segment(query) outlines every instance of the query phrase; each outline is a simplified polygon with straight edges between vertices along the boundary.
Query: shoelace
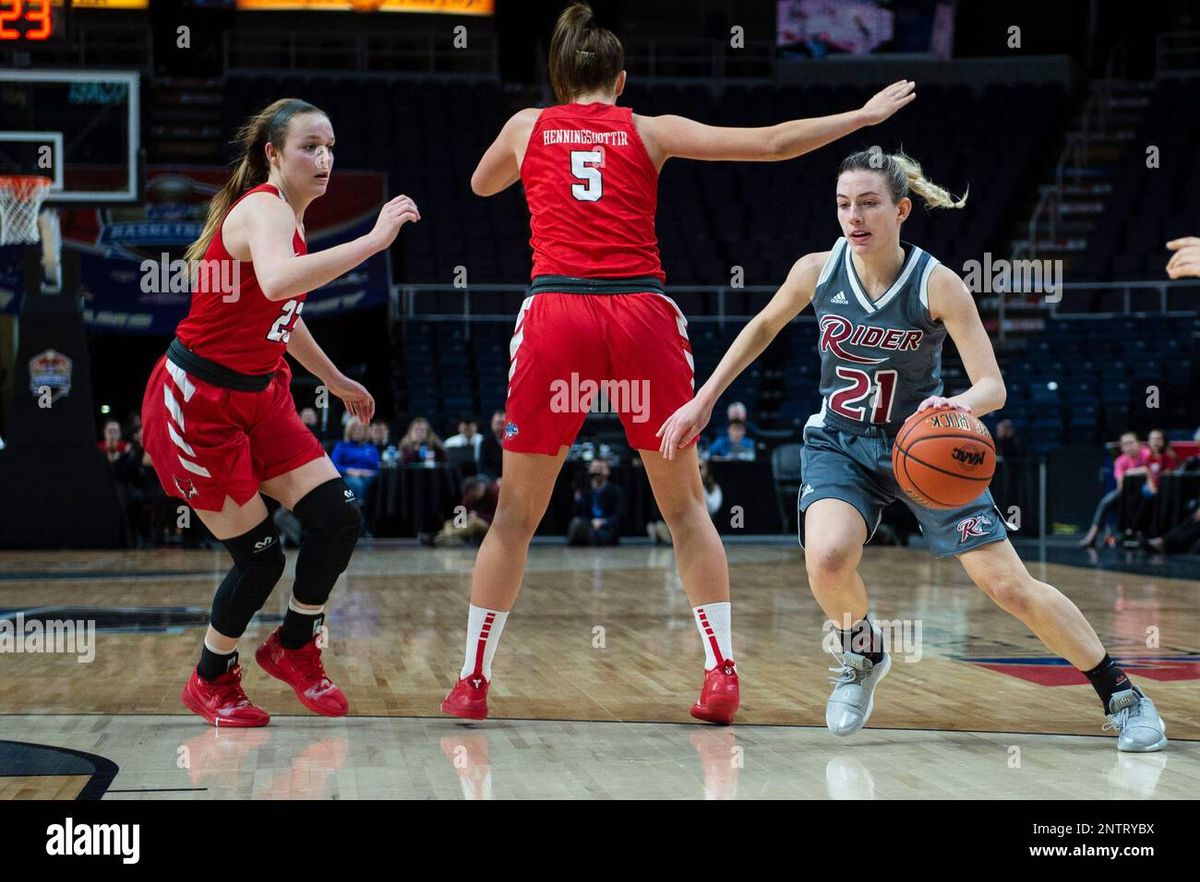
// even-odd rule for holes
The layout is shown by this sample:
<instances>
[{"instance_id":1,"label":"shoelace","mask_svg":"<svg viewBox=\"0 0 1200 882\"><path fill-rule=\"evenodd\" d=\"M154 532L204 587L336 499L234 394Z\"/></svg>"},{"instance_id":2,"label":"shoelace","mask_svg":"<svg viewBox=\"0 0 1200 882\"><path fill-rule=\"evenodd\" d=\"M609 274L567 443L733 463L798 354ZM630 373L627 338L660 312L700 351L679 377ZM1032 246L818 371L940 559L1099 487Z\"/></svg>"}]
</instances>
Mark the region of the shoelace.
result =
<instances>
[{"instance_id":1,"label":"shoelace","mask_svg":"<svg viewBox=\"0 0 1200 882\"><path fill-rule=\"evenodd\" d=\"M220 702L220 706L231 704L235 707L242 707L252 705L241 686L241 667L239 666L230 672L232 679L222 683L214 683Z\"/></svg>"},{"instance_id":2,"label":"shoelace","mask_svg":"<svg viewBox=\"0 0 1200 882\"><path fill-rule=\"evenodd\" d=\"M300 668L303 675L306 688L317 686L322 690L329 688L333 685L327 676L321 660L321 651L316 645L315 640L295 651L297 660L302 662Z\"/></svg>"},{"instance_id":3,"label":"shoelace","mask_svg":"<svg viewBox=\"0 0 1200 882\"><path fill-rule=\"evenodd\" d=\"M836 667L828 668L829 671L837 674L837 676L827 678L829 682L837 684L852 684L860 681L865 674L860 675L858 671L844 662L840 654L830 648L828 652L837 660L838 664Z\"/></svg>"},{"instance_id":4,"label":"shoelace","mask_svg":"<svg viewBox=\"0 0 1200 882\"><path fill-rule=\"evenodd\" d=\"M1119 733L1127 726L1131 717L1140 715L1142 710L1141 700L1140 699L1134 704L1123 708L1115 714L1109 714L1107 723L1102 727L1102 731L1113 730Z\"/></svg>"}]
</instances>

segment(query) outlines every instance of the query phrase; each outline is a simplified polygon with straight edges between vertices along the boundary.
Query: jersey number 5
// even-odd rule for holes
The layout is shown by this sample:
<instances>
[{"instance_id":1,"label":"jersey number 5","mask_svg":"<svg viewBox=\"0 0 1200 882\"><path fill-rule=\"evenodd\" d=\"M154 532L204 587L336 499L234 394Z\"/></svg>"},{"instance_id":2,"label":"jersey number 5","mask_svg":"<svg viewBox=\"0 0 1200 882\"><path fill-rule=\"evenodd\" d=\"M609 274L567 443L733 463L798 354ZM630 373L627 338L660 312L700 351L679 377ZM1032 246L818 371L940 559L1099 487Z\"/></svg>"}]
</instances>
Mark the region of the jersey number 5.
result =
<instances>
[{"instance_id":1,"label":"jersey number 5","mask_svg":"<svg viewBox=\"0 0 1200 882\"><path fill-rule=\"evenodd\" d=\"M301 313L305 301L293 300L285 301L281 314L273 323L267 335L268 341L288 343L290 339L290 333Z\"/></svg>"},{"instance_id":2,"label":"jersey number 5","mask_svg":"<svg viewBox=\"0 0 1200 882\"><path fill-rule=\"evenodd\" d=\"M851 386L835 391L830 397L830 408L841 416L861 422L866 418L865 408L857 405L872 393L872 376L863 371L845 366L837 366L836 373L839 378L851 381ZM897 379L897 370L879 370L874 373L875 394L870 406L872 411L870 419L870 424L887 424L890 420Z\"/></svg>"},{"instance_id":3,"label":"jersey number 5","mask_svg":"<svg viewBox=\"0 0 1200 882\"><path fill-rule=\"evenodd\" d=\"M581 201L597 201L601 198L603 189L601 173L599 166L603 161L603 153L598 150L572 150L571 155L571 172L574 177L584 182L572 184L571 191L575 199Z\"/></svg>"}]
</instances>

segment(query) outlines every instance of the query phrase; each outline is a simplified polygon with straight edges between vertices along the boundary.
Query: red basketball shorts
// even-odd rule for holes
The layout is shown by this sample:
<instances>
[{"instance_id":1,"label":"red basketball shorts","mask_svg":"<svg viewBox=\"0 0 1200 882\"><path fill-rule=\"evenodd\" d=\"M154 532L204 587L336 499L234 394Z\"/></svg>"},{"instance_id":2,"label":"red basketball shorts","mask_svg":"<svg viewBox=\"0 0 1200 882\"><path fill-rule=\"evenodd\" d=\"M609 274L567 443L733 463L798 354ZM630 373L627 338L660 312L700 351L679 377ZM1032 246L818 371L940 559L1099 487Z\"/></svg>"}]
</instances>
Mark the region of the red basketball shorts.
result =
<instances>
[{"instance_id":1,"label":"red basketball shorts","mask_svg":"<svg viewBox=\"0 0 1200 882\"><path fill-rule=\"evenodd\" d=\"M265 390L254 392L234 390L214 385L184 371L163 355L151 374L142 405L143 444L167 494L181 498L197 510L221 511L227 496L240 506L257 493L262 482L326 455L321 444L299 417L290 392L291 370L284 360Z\"/></svg>"},{"instance_id":2,"label":"red basketball shorts","mask_svg":"<svg viewBox=\"0 0 1200 882\"><path fill-rule=\"evenodd\" d=\"M573 442L590 410L618 414L632 448L657 450L661 440L655 436L662 423L694 395L694 367L685 319L675 302L662 294L649 292L624 294L539 293L528 296L522 306L510 345L510 364L504 450L552 455Z\"/></svg>"}]
</instances>

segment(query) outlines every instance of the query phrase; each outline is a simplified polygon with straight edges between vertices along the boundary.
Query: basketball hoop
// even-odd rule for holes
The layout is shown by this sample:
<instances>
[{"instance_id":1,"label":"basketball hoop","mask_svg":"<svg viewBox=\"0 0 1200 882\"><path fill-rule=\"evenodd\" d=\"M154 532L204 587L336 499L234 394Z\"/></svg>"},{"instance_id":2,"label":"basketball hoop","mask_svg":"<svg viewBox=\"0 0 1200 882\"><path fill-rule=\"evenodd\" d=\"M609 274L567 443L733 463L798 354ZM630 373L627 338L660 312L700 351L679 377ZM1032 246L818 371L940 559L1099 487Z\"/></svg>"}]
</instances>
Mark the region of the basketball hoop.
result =
<instances>
[{"instance_id":1,"label":"basketball hoop","mask_svg":"<svg viewBox=\"0 0 1200 882\"><path fill-rule=\"evenodd\" d=\"M53 183L49 177L19 175L15 176L0 176L0 245L33 244L39 241L38 219L40 208Z\"/></svg>"}]
</instances>

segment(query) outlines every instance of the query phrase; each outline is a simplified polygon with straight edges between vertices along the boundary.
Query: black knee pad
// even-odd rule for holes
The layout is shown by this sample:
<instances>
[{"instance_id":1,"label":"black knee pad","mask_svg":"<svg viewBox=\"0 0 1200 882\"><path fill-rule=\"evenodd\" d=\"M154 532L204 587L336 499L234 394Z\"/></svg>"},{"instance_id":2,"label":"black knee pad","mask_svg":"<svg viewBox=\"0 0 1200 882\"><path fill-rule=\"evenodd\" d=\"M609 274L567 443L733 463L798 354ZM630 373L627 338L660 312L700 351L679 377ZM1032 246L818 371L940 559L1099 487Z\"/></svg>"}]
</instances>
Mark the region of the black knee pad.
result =
<instances>
[{"instance_id":1,"label":"black knee pad","mask_svg":"<svg viewBox=\"0 0 1200 882\"><path fill-rule=\"evenodd\" d=\"M210 621L213 627L224 636L233 638L241 637L253 616L262 608L284 570L285 558L273 520L269 515L264 521L246 533L223 542L233 558L234 565L219 587L214 598Z\"/></svg>"},{"instance_id":2,"label":"black knee pad","mask_svg":"<svg viewBox=\"0 0 1200 882\"><path fill-rule=\"evenodd\" d=\"M363 527L363 518L355 496L341 477L320 484L297 502L293 511L302 526L302 536L297 560L293 594L299 602L309 605L324 605L339 575L346 569Z\"/></svg>"}]
</instances>

